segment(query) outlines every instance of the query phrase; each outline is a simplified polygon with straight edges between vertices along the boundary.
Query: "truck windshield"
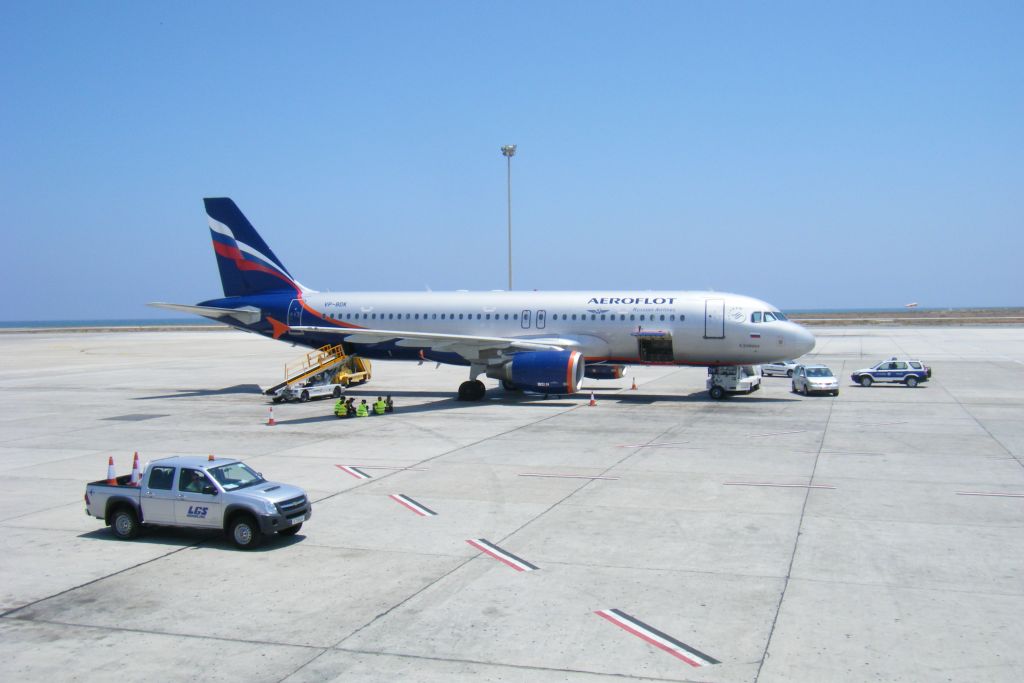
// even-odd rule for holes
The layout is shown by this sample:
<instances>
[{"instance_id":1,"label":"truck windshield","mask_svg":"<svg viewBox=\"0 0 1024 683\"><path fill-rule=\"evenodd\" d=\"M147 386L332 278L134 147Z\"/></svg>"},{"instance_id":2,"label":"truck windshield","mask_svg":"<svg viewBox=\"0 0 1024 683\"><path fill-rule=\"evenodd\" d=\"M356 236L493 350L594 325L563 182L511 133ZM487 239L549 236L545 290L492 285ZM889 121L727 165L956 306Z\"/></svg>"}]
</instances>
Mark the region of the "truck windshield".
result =
<instances>
[{"instance_id":1,"label":"truck windshield","mask_svg":"<svg viewBox=\"0 0 1024 683\"><path fill-rule=\"evenodd\" d=\"M226 491L234 490L259 484L265 481L260 475L247 466L242 463L232 463L209 469L209 472Z\"/></svg>"}]
</instances>

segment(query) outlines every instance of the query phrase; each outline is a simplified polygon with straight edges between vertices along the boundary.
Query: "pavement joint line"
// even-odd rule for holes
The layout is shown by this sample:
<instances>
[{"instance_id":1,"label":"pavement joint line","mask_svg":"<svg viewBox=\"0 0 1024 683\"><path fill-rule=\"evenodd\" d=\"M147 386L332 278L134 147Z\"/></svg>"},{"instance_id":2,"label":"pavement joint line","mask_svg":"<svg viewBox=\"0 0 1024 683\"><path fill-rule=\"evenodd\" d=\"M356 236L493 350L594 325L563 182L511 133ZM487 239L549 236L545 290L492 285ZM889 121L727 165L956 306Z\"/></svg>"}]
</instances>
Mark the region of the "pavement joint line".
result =
<instances>
[{"instance_id":1,"label":"pavement joint line","mask_svg":"<svg viewBox=\"0 0 1024 683\"><path fill-rule=\"evenodd\" d=\"M332 650L354 654L395 657L410 659L498 667L521 670L580 674L627 680L653 681L669 683L698 683L698 679L684 678L666 678L592 671L581 669L544 667L532 665L497 662L459 658L441 657L385 651L376 651L353 648L336 647Z\"/></svg>"},{"instance_id":2,"label":"pavement joint line","mask_svg":"<svg viewBox=\"0 0 1024 683\"><path fill-rule=\"evenodd\" d=\"M523 477L554 478L581 479L600 480L609 480L616 481L621 478L615 477L596 476L584 475L558 474L528 473L520 473L516 476Z\"/></svg>"},{"instance_id":3,"label":"pavement joint line","mask_svg":"<svg viewBox=\"0 0 1024 683\"><path fill-rule=\"evenodd\" d=\"M790 560L783 580L783 584L772 620L770 629L766 639L764 649L754 679L754 683L758 683L764 664L767 659L791 577L805 517L811 490L806 489L794 538ZM815 474L828 431L830 421L834 411L835 401L829 401L827 415L809 478L810 483L814 481Z\"/></svg>"},{"instance_id":4,"label":"pavement joint line","mask_svg":"<svg viewBox=\"0 0 1024 683\"><path fill-rule=\"evenodd\" d=\"M63 590L48 596L42 597L20 606L0 613L0 618L6 618L18 612L43 602L94 584L104 580L149 564L186 550L197 548L207 541L203 540L196 543L180 547L158 556L105 575L96 578L81 584Z\"/></svg>"},{"instance_id":5,"label":"pavement joint line","mask_svg":"<svg viewBox=\"0 0 1024 683\"><path fill-rule=\"evenodd\" d=\"M753 434L747 435L747 438L773 436L802 433L805 433L809 430L795 430L789 431L774 432Z\"/></svg>"},{"instance_id":6,"label":"pavement joint line","mask_svg":"<svg viewBox=\"0 0 1024 683\"><path fill-rule=\"evenodd\" d=\"M1000 492L975 492L957 491L955 495L970 496L981 496L1004 497L1024 497L1024 493Z\"/></svg>"},{"instance_id":7,"label":"pavement joint line","mask_svg":"<svg viewBox=\"0 0 1024 683\"><path fill-rule=\"evenodd\" d=\"M356 635L431 588L478 558L478 554L466 558L433 580L426 583L422 586L351 632L340 639L332 648L337 648L346 640ZM586 404L581 403L554 414L544 416L540 418L504 431L455 448L423 460L415 464L423 464L473 446L553 419L558 416L580 409ZM316 502L320 502L362 487L366 484L361 484L325 497ZM382 479L398 474L393 472L385 475Z\"/></svg>"},{"instance_id":8,"label":"pavement joint line","mask_svg":"<svg viewBox=\"0 0 1024 683\"><path fill-rule=\"evenodd\" d=\"M472 442L464 444L414 463L414 465L422 465L457 452L515 432L541 423L567 413L580 409L585 404L581 404L570 407L551 415L546 415L536 420L519 425L498 433L490 435ZM389 472L378 478L361 483L312 501L318 503L356 490L398 474L398 472ZM320 441L329 440L326 438Z\"/></svg>"},{"instance_id":9,"label":"pavement joint line","mask_svg":"<svg viewBox=\"0 0 1024 683\"><path fill-rule=\"evenodd\" d=\"M896 589L911 591L937 593L941 595L951 593L1002 598L1011 597L1024 599L1024 593L983 591L953 588L946 586L917 586L900 583L874 582L847 580L828 579L812 577L797 577L792 580L820 584L850 586L855 586L865 588L883 588L887 590Z\"/></svg>"},{"instance_id":10,"label":"pavement joint line","mask_svg":"<svg viewBox=\"0 0 1024 683\"><path fill-rule=\"evenodd\" d=\"M944 384L939 384L942 388L973 421L981 429L1010 456L1015 460L1020 467L1024 468L1024 461L1014 453L996 436L968 409L966 405L957 398ZM973 405L984 405L982 404L970 404Z\"/></svg>"},{"instance_id":11,"label":"pavement joint line","mask_svg":"<svg viewBox=\"0 0 1024 683\"><path fill-rule=\"evenodd\" d=\"M790 484L766 482L722 482L726 486L743 486L766 487L793 488L820 489L828 489L835 490L837 486L821 484Z\"/></svg>"},{"instance_id":12,"label":"pavement joint line","mask_svg":"<svg viewBox=\"0 0 1024 683\"><path fill-rule=\"evenodd\" d=\"M44 624L74 628L93 629L126 633L132 633L203 640L213 640L222 642L250 644L254 645L280 647L288 647L321 650L325 651L330 648L320 645L308 645L240 638L232 638L213 635L152 630L112 625L103 625L68 622L51 619L36 619L16 616L7 618L8 620L33 624Z\"/></svg>"}]
</instances>

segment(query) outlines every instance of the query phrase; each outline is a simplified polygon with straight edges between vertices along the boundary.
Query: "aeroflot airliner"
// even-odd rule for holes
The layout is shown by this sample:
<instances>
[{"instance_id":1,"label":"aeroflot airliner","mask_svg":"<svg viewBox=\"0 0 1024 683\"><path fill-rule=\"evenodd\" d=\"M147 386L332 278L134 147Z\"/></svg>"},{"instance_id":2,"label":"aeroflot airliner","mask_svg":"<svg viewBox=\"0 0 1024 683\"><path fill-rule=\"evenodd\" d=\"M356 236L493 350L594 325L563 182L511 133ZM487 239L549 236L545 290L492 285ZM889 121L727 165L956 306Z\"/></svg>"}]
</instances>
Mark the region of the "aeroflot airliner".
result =
<instances>
[{"instance_id":1,"label":"aeroflot airliner","mask_svg":"<svg viewBox=\"0 0 1024 683\"><path fill-rule=\"evenodd\" d=\"M815 339L805 328L790 321L773 305L750 297L718 292L681 291L443 292L320 292L301 285L279 260L230 198L204 199L225 297L190 305L151 303L158 307L197 314L276 339L315 348L341 342L348 353L374 359L426 360L469 367L469 379L458 387L460 400L482 400L486 390L480 375L500 380L506 390L526 390L552 394L569 394L579 390L584 378L617 379L627 364L704 366L756 364L798 357L814 348Z\"/></svg>"}]
</instances>

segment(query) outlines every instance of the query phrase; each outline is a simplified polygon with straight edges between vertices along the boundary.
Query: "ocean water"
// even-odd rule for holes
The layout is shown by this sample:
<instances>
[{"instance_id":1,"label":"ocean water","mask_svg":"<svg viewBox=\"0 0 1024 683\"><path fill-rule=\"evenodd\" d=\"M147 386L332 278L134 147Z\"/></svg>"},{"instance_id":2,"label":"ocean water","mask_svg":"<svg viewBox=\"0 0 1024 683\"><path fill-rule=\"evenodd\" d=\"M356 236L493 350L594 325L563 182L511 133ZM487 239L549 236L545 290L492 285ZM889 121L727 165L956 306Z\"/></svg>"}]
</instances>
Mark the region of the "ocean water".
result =
<instances>
[{"instance_id":1,"label":"ocean water","mask_svg":"<svg viewBox=\"0 0 1024 683\"><path fill-rule=\"evenodd\" d=\"M0 321L0 328L42 328L113 327L158 327L175 326L220 325L220 323L199 318L193 319L186 319L176 318L174 319L102 319L68 320L20 321Z\"/></svg>"}]
</instances>

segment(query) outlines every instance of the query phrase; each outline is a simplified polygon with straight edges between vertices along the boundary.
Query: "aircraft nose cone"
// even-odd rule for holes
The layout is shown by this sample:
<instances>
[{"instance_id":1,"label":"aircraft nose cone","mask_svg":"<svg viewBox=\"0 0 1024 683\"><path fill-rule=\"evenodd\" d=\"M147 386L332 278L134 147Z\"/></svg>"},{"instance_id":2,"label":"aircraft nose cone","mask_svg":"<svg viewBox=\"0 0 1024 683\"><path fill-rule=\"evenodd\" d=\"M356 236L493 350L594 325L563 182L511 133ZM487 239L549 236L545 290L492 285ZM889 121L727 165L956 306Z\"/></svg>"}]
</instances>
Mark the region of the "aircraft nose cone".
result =
<instances>
[{"instance_id":1,"label":"aircraft nose cone","mask_svg":"<svg viewBox=\"0 0 1024 683\"><path fill-rule=\"evenodd\" d=\"M791 338L794 350L794 356L799 357L813 350L816 344L816 340L813 334L801 325L793 324L793 330Z\"/></svg>"}]
</instances>

